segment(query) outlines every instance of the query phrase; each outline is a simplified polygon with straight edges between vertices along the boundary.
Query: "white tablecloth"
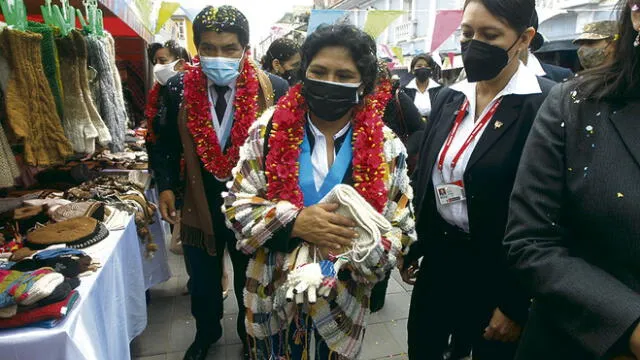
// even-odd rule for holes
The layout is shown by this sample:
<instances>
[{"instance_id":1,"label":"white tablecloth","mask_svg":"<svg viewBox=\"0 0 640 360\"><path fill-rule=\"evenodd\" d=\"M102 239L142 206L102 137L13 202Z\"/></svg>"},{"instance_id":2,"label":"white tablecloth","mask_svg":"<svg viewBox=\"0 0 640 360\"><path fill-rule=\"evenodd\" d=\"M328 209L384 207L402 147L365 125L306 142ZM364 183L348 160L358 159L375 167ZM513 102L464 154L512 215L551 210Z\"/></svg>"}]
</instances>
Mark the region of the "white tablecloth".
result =
<instances>
[{"instance_id":1,"label":"white tablecloth","mask_svg":"<svg viewBox=\"0 0 640 360\"><path fill-rule=\"evenodd\" d=\"M0 360L126 360L130 359L129 343L145 329L147 322L147 315L145 297L145 285L139 241L134 223L132 218L125 230L112 232L108 238L84 251L102 263L103 267L96 273L88 277L84 277L78 290L80 298L65 320L54 329L26 328L0 331Z\"/></svg>"},{"instance_id":2,"label":"white tablecloth","mask_svg":"<svg viewBox=\"0 0 640 360\"><path fill-rule=\"evenodd\" d=\"M149 228L155 243L159 247L152 259L143 258L143 269L145 285L145 290L170 279L171 275L170 268L168 264L168 260L166 242L171 232L168 223L162 220L159 210L158 209L154 215L155 222ZM159 198L155 187L146 191L147 200L157 205ZM141 244L141 253L144 255L146 251L145 245Z\"/></svg>"}]
</instances>

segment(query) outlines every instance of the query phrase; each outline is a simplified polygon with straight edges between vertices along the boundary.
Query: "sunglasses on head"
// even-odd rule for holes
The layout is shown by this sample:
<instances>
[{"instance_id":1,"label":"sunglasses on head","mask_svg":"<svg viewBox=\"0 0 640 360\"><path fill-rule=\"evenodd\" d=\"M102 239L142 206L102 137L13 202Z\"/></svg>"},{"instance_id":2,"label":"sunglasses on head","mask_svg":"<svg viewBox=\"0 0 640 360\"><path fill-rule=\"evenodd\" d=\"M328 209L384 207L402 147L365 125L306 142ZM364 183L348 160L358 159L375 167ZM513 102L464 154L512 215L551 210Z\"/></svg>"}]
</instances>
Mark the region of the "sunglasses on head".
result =
<instances>
[{"instance_id":1,"label":"sunglasses on head","mask_svg":"<svg viewBox=\"0 0 640 360\"><path fill-rule=\"evenodd\" d=\"M632 12L640 12L640 0L629 0L628 3L628 5Z\"/></svg>"}]
</instances>

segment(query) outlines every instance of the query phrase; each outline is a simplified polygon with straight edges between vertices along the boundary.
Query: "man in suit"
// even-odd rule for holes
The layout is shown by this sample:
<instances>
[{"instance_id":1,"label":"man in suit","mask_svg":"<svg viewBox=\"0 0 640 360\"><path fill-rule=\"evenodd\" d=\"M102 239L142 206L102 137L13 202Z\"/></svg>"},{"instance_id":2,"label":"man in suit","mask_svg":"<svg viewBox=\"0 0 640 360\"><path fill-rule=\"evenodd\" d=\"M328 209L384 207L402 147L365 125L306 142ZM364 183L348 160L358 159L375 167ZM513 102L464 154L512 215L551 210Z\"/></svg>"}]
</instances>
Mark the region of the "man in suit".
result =
<instances>
[{"instance_id":1,"label":"man in suit","mask_svg":"<svg viewBox=\"0 0 640 360\"><path fill-rule=\"evenodd\" d=\"M239 149L246 139L248 129L262 111L271 106L286 92L288 85L283 79L260 70L249 58L249 25L245 16L236 8L229 6L214 7L208 6L199 13L193 24L194 39L198 52L198 64L182 75L172 78L167 85L170 92L167 114L167 125L175 136L163 136L154 147L154 158L160 159L153 168L160 193L160 208L163 218L173 224L180 222L185 261L190 270L189 288L191 296L191 311L196 320L197 331L195 340L186 353L185 359L205 359L209 348L222 336L221 322L223 311L222 286L222 259L226 245L234 267L234 287L238 305L237 332L244 345L244 357L248 358L244 320L245 309L242 296L249 257L236 250L234 233L227 229L221 209L222 203L221 191L226 191L225 183L231 178L231 171L239 157ZM176 216L176 191L182 184L185 188L184 203L181 219ZM181 158L184 158L185 181L180 180ZM180 107L182 92L185 97Z\"/></svg>"},{"instance_id":2,"label":"man in suit","mask_svg":"<svg viewBox=\"0 0 640 360\"><path fill-rule=\"evenodd\" d=\"M533 15L531 21L531 26L536 30L536 34L530 45L530 51L521 53L521 59L526 66L537 76L546 78L558 83L566 81L574 76L573 72L570 70L559 66L543 63L540 62L533 53L534 52L541 48L544 43L544 37L538 31L539 24L537 10Z\"/></svg>"}]
</instances>

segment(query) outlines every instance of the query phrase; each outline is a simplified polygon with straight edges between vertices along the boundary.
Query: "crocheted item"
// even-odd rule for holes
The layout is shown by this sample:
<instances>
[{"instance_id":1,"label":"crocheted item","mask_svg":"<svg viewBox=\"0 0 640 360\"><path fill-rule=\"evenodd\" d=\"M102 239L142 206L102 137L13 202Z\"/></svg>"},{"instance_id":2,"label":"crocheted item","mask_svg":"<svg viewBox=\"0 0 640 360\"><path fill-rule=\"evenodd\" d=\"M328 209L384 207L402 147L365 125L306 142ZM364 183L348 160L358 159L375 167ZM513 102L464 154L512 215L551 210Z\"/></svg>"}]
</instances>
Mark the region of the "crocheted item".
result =
<instances>
[{"instance_id":1,"label":"crocheted item","mask_svg":"<svg viewBox=\"0 0 640 360\"><path fill-rule=\"evenodd\" d=\"M78 66L80 86L82 91L83 99L86 104L90 119L97 131L98 135L98 141L101 146L107 146L112 140L112 138L107 127L99 113L89 87L89 78L87 60L88 62L87 44L84 36L77 30L73 30L70 35L73 39L78 56Z\"/></svg>"},{"instance_id":2,"label":"crocheted item","mask_svg":"<svg viewBox=\"0 0 640 360\"><path fill-rule=\"evenodd\" d=\"M65 300L58 303L36 308L22 312L18 312L16 315L9 319L0 319L0 328L14 328L33 324L44 321L60 319L64 318L72 308L78 299L78 295L77 291L72 291Z\"/></svg>"},{"instance_id":3,"label":"crocheted item","mask_svg":"<svg viewBox=\"0 0 640 360\"><path fill-rule=\"evenodd\" d=\"M13 187L15 184L15 179L21 175L13 153L5 133L4 129L0 123L0 188Z\"/></svg>"},{"instance_id":4,"label":"crocheted item","mask_svg":"<svg viewBox=\"0 0 640 360\"><path fill-rule=\"evenodd\" d=\"M56 110L52 93L48 83L42 80L46 78L43 68L40 46L42 36L38 34L8 29L4 29L0 35L0 49L9 61L11 68L11 73L6 92L6 107L9 125L15 135L24 142L24 153L26 162L30 165L37 166L49 166L64 163L65 159L72 153L71 147L64 134L59 117Z\"/></svg>"},{"instance_id":5,"label":"crocheted item","mask_svg":"<svg viewBox=\"0 0 640 360\"><path fill-rule=\"evenodd\" d=\"M76 203L71 203L67 205L59 207L58 209L51 214L51 218L56 222L60 222L79 217L92 217L98 220L104 220L105 216L105 204L100 202L80 202Z\"/></svg>"},{"instance_id":6,"label":"crocheted item","mask_svg":"<svg viewBox=\"0 0 640 360\"><path fill-rule=\"evenodd\" d=\"M16 304L26 306L31 305L45 298L51 294L58 285L64 281L64 276L56 272L50 268L42 268L37 270L28 272L23 272L11 270L0 270L0 308L10 307Z\"/></svg>"},{"instance_id":7,"label":"crocheted item","mask_svg":"<svg viewBox=\"0 0 640 360\"><path fill-rule=\"evenodd\" d=\"M32 32L41 34L43 36L41 44L41 48L44 71L46 76L54 98L59 117L63 118L63 98L62 91L60 86L61 82L61 78L58 60L58 56L56 46L54 39L54 33L52 27L41 23L28 21L28 30Z\"/></svg>"},{"instance_id":8,"label":"crocheted item","mask_svg":"<svg viewBox=\"0 0 640 360\"><path fill-rule=\"evenodd\" d=\"M92 35L86 37L88 56L88 64L96 70L97 75L93 90L93 94L95 97L95 102L99 110L101 116L109 130L112 140L110 147L112 152L119 152L124 151L126 128L126 112L123 107L118 107L117 91L109 56L107 49L104 43Z\"/></svg>"},{"instance_id":9,"label":"crocheted item","mask_svg":"<svg viewBox=\"0 0 640 360\"><path fill-rule=\"evenodd\" d=\"M95 219L87 217L80 217L45 226L35 230L27 234L27 243L31 245L35 245L34 249L55 244L67 244L85 240L93 236L96 232L99 222Z\"/></svg>"},{"instance_id":10,"label":"crocheted item","mask_svg":"<svg viewBox=\"0 0 640 360\"><path fill-rule=\"evenodd\" d=\"M109 61L108 62L111 67L111 71L114 81L116 102L120 114L123 114L124 118L122 120L126 127L129 122L129 114L127 111L124 95L120 73L117 66L116 62L115 41L113 37L109 33L105 33L105 35L100 39L105 46Z\"/></svg>"},{"instance_id":11,"label":"crocheted item","mask_svg":"<svg viewBox=\"0 0 640 360\"><path fill-rule=\"evenodd\" d=\"M74 40L71 35L57 39L58 50L60 57L60 63L64 93L64 97L65 115L63 119L63 126L66 134L71 143L73 150L78 153L93 153L95 150L95 141L98 135L97 131L91 120L87 105L85 101L80 83L79 64L79 59L82 55L83 48L76 48Z\"/></svg>"}]
</instances>

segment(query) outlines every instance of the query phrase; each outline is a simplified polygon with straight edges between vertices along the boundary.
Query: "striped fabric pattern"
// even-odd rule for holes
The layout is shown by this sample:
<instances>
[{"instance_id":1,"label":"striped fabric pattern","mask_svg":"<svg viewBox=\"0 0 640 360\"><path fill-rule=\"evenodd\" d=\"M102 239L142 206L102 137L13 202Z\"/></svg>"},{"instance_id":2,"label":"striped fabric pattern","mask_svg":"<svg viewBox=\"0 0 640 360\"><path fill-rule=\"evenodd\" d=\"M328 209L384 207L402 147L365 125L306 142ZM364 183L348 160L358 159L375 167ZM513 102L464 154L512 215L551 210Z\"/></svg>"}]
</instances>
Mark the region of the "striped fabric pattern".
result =
<instances>
[{"instance_id":1,"label":"striped fabric pattern","mask_svg":"<svg viewBox=\"0 0 640 360\"><path fill-rule=\"evenodd\" d=\"M248 139L240 151L240 160L233 172L234 179L228 183L229 192L223 193L224 203L222 210L226 213L227 225L236 233L238 249L252 256L247 271L247 281L244 293L244 302L247 309L246 324L248 334L256 339L270 341L275 336L285 337L291 322L299 309L295 304L286 301L284 284L297 249L292 254L270 251L264 244L295 219L300 210L287 201L275 203L266 198L267 182L264 171L264 152L267 126L273 114L273 109L269 109L250 129ZM311 316L317 330L332 351L350 359L356 358L360 351L369 312L369 299L372 287L385 276L386 272L395 266L397 259L416 239L415 225L412 204L413 193L406 167L406 151L403 144L390 129L385 128L385 140L384 153L389 174L385 180L388 191L388 202L383 214L391 223L393 228L363 263L350 262L347 266L352 277L345 281L339 280L337 288L328 299L320 299L313 305L305 304L302 310Z\"/></svg>"}]
</instances>

